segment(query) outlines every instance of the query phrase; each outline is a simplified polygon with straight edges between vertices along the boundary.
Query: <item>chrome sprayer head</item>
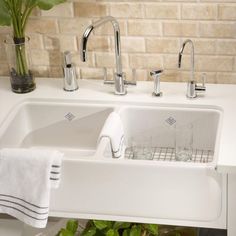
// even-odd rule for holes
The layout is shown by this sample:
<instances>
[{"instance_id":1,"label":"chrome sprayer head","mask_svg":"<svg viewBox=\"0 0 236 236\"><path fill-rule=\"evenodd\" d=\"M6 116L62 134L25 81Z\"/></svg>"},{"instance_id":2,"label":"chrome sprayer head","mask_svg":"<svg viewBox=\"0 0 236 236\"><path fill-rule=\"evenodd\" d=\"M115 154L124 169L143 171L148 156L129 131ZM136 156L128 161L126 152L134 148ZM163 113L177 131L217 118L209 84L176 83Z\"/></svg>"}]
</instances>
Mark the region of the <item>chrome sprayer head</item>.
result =
<instances>
[{"instance_id":1,"label":"chrome sprayer head","mask_svg":"<svg viewBox=\"0 0 236 236\"><path fill-rule=\"evenodd\" d=\"M91 26L88 26L84 32L84 33L81 40L80 47L80 55L81 61L85 62L87 59L87 44L89 36L93 29L94 28L93 25L89 25Z\"/></svg>"},{"instance_id":2,"label":"chrome sprayer head","mask_svg":"<svg viewBox=\"0 0 236 236\"><path fill-rule=\"evenodd\" d=\"M181 68L182 57L182 53L179 53L178 60L178 68Z\"/></svg>"}]
</instances>

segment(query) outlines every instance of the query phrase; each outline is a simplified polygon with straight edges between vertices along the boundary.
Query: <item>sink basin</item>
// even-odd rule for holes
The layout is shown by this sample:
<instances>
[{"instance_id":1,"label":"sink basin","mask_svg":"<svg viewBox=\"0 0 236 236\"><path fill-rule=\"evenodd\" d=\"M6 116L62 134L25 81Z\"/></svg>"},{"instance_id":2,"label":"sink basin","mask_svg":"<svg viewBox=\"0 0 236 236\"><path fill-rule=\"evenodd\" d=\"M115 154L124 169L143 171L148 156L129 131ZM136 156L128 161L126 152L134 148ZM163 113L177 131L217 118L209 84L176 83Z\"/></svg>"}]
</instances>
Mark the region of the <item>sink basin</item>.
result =
<instances>
[{"instance_id":1,"label":"sink basin","mask_svg":"<svg viewBox=\"0 0 236 236\"><path fill-rule=\"evenodd\" d=\"M217 163L221 117L221 110L203 107L161 106L154 105L150 106L138 106L126 104L113 105L109 104L104 104L53 102L24 102L16 107L2 124L0 130L0 147L51 148L62 150L65 154L62 171L62 179L59 188L51 191L50 216L101 219L141 222L164 223L208 227L225 227L226 211L226 175L220 174L215 170ZM205 158L203 154L189 162L177 162L172 159L138 160L123 158L112 158L109 140L104 140L97 145L98 136L108 116L113 110L120 115L124 126L126 143L133 136L147 134L152 136L156 147L166 147L173 151L175 143L173 128L175 124L193 123L193 148L201 153L210 152L210 158Z\"/></svg>"},{"instance_id":2,"label":"sink basin","mask_svg":"<svg viewBox=\"0 0 236 236\"><path fill-rule=\"evenodd\" d=\"M65 153L65 156L70 158L84 156L93 156L96 150L98 136L108 115L114 109L110 107L88 104L59 103L55 102L25 102L16 108L10 115L1 130L1 136L0 147L11 147L34 148L47 148L60 150Z\"/></svg>"},{"instance_id":3,"label":"sink basin","mask_svg":"<svg viewBox=\"0 0 236 236\"><path fill-rule=\"evenodd\" d=\"M175 127L180 127L186 129L191 125L192 129L193 147L193 162L214 162L215 164L217 154L214 157L214 152L217 153L216 144L220 121L221 111L216 109L183 108L167 107L152 108L136 107L129 107L121 109L120 113L124 126L126 141L128 147L130 139L140 136L152 137L152 146L155 147L158 152L160 160L170 160L174 161L174 152L176 139L175 138Z\"/></svg>"}]
</instances>

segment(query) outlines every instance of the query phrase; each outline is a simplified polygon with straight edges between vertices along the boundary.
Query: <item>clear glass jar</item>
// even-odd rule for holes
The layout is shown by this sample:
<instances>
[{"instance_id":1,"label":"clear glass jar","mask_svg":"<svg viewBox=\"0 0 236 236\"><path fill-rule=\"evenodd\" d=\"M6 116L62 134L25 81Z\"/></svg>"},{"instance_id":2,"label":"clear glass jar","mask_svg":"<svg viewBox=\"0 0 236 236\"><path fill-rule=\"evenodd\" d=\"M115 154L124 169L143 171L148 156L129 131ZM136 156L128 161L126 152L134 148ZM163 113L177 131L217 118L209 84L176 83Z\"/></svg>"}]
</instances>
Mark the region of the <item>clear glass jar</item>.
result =
<instances>
[{"instance_id":1,"label":"clear glass jar","mask_svg":"<svg viewBox=\"0 0 236 236\"><path fill-rule=\"evenodd\" d=\"M31 64L30 49L29 45L30 39L29 37L23 38L14 38L10 36L7 36L6 40L4 41L7 58L8 63L9 67L10 76L11 84L12 91L16 93L25 93L33 91L36 87L34 77L32 71L30 70Z\"/></svg>"}]
</instances>

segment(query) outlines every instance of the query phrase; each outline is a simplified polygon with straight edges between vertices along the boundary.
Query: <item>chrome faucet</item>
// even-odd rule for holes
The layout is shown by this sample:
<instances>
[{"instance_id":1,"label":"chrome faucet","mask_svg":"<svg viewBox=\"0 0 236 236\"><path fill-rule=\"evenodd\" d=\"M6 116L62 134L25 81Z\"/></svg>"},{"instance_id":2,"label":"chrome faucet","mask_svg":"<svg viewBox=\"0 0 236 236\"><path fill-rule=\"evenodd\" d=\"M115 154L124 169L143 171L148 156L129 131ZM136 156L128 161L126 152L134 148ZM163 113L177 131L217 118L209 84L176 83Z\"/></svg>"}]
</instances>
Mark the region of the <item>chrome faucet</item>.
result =
<instances>
[{"instance_id":1,"label":"chrome faucet","mask_svg":"<svg viewBox=\"0 0 236 236\"><path fill-rule=\"evenodd\" d=\"M194 75L195 71L194 56L194 45L192 41L193 40L188 39L184 41L181 48L179 52L178 63L178 67L181 68L182 57L185 46L189 43L191 46L191 73L190 78L187 84L187 91L186 96L189 98L193 98L197 97L197 91L204 91L206 90L205 83L205 79L204 77L203 82L201 86L198 86L196 83Z\"/></svg>"},{"instance_id":2,"label":"chrome faucet","mask_svg":"<svg viewBox=\"0 0 236 236\"><path fill-rule=\"evenodd\" d=\"M115 48L116 69L116 70L114 74L115 94L118 95L124 95L126 94L124 73L122 71L121 49L120 36L120 30L119 25L117 21L114 17L110 16L107 16L93 23L86 28L82 37L80 51L81 60L84 62L86 61L87 49L87 42L90 34L93 30L94 29L108 22L111 22L114 30Z\"/></svg>"}]
</instances>

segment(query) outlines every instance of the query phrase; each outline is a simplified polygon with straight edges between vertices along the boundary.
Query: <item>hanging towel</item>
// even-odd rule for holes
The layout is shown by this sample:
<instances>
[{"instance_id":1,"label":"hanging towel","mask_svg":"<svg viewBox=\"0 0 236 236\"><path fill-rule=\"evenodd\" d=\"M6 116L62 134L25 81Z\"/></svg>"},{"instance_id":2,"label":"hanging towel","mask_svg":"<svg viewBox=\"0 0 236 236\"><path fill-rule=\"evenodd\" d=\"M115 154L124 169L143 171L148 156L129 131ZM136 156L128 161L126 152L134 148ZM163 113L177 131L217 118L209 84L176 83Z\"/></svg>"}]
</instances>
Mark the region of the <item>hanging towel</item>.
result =
<instances>
[{"instance_id":1,"label":"hanging towel","mask_svg":"<svg viewBox=\"0 0 236 236\"><path fill-rule=\"evenodd\" d=\"M6 148L1 150L0 151L0 212L8 214L17 218L25 223L38 228L44 228L46 227L49 211L50 188L58 188L60 179L61 162L63 154L57 151L47 150L13 148Z\"/></svg>"},{"instance_id":2,"label":"hanging towel","mask_svg":"<svg viewBox=\"0 0 236 236\"><path fill-rule=\"evenodd\" d=\"M124 153L124 130L122 121L118 113L114 112L112 112L108 117L106 120L102 130L99 136L98 143L99 144L102 138L108 138L110 142L111 148L112 153L114 158L118 158L122 156Z\"/></svg>"}]
</instances>

